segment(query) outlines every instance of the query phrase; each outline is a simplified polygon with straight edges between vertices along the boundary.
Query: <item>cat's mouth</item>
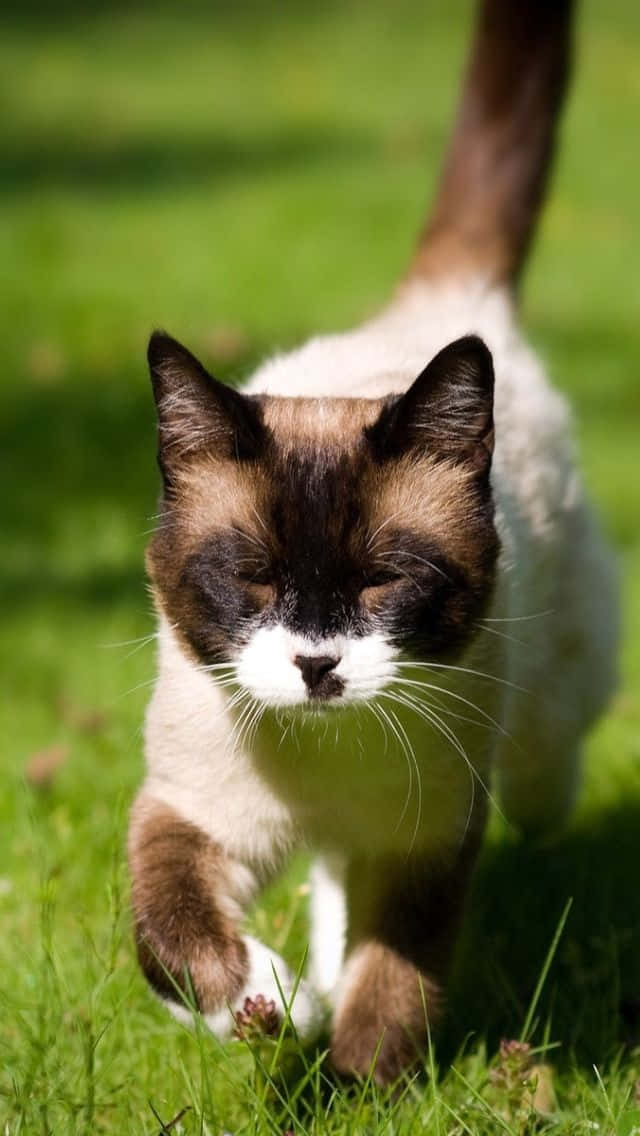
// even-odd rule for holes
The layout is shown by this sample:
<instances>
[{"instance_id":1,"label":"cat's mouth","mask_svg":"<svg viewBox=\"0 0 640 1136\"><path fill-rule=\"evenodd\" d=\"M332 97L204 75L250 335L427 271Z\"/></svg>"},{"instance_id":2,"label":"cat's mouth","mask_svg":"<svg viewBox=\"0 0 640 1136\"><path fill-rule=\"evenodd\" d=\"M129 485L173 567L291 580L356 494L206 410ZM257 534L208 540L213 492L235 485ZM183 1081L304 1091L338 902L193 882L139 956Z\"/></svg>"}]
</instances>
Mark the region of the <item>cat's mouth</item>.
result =
<instances>
[{"instance_id":1,"label":"cat's mouth","mask_svg":"<svg viewBox=\"0 0 640 1136\"><path fill-rule=\"evenodd\" d=\"M294 695L290 691L265 688L262 684L248 686L237 684L236 691L243 691L253 703L259 703L263 708L294 714L298 713L315 716L322 716L325 712L346 710L370 701L385 691L391 680L387 677L374 682L348 684L338 674L312 690Z\"/></svg>"}]
</instances>

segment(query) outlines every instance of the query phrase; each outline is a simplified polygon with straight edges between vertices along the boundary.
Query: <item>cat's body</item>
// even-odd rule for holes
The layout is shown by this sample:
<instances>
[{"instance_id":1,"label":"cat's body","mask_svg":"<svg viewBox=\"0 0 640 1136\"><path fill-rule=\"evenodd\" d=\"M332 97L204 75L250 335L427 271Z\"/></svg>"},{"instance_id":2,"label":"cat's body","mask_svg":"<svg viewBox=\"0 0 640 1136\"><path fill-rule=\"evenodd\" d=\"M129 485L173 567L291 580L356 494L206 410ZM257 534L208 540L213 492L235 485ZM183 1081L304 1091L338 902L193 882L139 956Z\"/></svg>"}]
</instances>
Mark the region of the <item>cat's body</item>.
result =
<instances>
[{"instance_id":1,"label":"cat's body","mask_svg":"<svg viewBox=\"0 0 640 1136\"><path fill-rule=\"evenodd\" d=\"M150 357L160 416L166 511L148 560L160 611L158 680L147 718L148 777L133 812L130 846L139 953L150 982L176 1009L187 966L198 1002L211 1027L227 1033L247 995L279 999L270 952L241 933L242 912L255 890L300 845L322 857L314 873L312 984L302 983L292 1013L302 1029L312 1029L322 1016L317 991L334 1001L333 1059L341 1070L365 1072L383 1036L377 1076L388 1081L410 1062L425 1032L425 1001L435 1017L468 878L482 833L492 773L508 817L523 830L543 831L563 819L575 792L580 738L611 690L616 627L612 567L589 513L574 466L567 411L517 330L510 284L526 247L527 222L502 240L468 240L448 224L441 202L409 278L385 313L352 332L319 338L260 367L237 402L211 383L192 356L164 336L155 338ZM568 4L560 17L543 15L542 46L564 60ZM489 0L480 33L499 15L509 23L505 0ZM541 192L541 174L522 174L529 196ZM293 978L274 960L285 994ZM455 160L446 177L455 190Z\"/></svg>"}]
</instances>

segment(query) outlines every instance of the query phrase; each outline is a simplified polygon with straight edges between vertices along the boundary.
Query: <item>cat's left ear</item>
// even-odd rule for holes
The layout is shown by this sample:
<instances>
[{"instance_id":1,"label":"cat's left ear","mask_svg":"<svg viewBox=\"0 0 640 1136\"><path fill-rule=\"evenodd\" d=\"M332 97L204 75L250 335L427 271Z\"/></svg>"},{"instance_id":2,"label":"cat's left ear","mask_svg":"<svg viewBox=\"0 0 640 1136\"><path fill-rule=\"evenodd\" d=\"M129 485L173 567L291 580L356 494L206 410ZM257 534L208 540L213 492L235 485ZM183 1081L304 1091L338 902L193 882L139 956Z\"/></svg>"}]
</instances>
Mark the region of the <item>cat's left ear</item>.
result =
<instances>
[{"instance_id":1,"label":"cat's left ear","mask_svg":"<svg viewBox=\"0 0 640 1136\"><path fill-rule=\"evenodd\" d=\"M491 352L478 336L466 336L451 343L437 354L405 393L387 404L374 425L368 429L367 435L378 460L400 456L415 449L470 466L481 474L489 471L494 445L493 412L494 373Z\"/></svg>"}]
</instances>

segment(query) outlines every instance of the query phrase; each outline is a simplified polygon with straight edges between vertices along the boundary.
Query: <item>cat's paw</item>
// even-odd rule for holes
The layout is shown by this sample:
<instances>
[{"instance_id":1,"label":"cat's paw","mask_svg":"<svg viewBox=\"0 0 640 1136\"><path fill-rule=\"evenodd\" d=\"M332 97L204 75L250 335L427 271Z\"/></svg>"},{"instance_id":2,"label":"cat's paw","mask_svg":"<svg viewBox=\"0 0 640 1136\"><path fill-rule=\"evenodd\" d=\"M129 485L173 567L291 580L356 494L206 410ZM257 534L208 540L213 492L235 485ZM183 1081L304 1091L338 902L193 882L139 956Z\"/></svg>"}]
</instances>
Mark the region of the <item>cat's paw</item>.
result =
<instances>
[{"instance_id":1,"label":"cat's paw","mask_svg":"<svg viewBox=\"0 0 640 1136\"><path fill-rule=\"evenodd\" d=\"M438 985L429 975L419 972L413 964L394 950L378 942L370 941L361 945L351 956L343 973L330 1046L330 1057L336 1071L345 1076L372 1077L381 1085L389 1085L421 1061L427 1048L428 1021L427 1010L433 1024L437 1018L440 996Z\"/></svg>"},{"instance_id":2,"label":"cat's paw","mask_svg":"<svg viewBox=\"0 0 640 1136\"><path fill-rule=\"evenodd\" d=\"M356 1077L365 1078L372 1076L377 1083L383 1086L393 1084L403 1073L409 1073L420 1059L422 1050L426 1048L426 1037L418 1037L397 1021L384 1019L376 1010L362 1011L350 1018L341 1017L334 1028L330 1049L330 1060L337 1073L346 1078Z\"/></svg>"},{"instance_id":3,"label":"cat's paw","mask_svg":"<svg viewBox=\"0 0 640 1136\"><path fill-rule=\"evenodd\" d=\"M252 1023L259 1029L264 1019L264 1032L277 1033L285 1016L289 1017L299 1035L304 1038L312 1037L321 1026L323 1015L321 1003L308 983L302 980L296 985L296 979L282 958L254 938L247 936L245 940L248 952L249 971L245 985L229 1007L215 1014L205 1016L207 1024L217 1036L227 1037L231 1034L242 1035Z\"/></svg>"},{"instance_id":4,"label":"cat's paw","mask_svg":"<svg viewBox=\"0 0 640 1136\"><path fill-rule=\"evenodd\" d=\"M302 979L296 986L296 978L281 957L253 937L245 936L248 959L248 974L241 991L222 1009L202 1015L207 1026L220 1040L227 1040L233 1036L244 1037L260 1035L277 1035L286 1016L290 1020L299 1036L304 1039L313 1038L322 1026L325 1014L323 1005L309 984ZM179 1020L191 1022L192 1014L187 1008L172 1005L171 1010Z\"/></svg>"}]
</instances>

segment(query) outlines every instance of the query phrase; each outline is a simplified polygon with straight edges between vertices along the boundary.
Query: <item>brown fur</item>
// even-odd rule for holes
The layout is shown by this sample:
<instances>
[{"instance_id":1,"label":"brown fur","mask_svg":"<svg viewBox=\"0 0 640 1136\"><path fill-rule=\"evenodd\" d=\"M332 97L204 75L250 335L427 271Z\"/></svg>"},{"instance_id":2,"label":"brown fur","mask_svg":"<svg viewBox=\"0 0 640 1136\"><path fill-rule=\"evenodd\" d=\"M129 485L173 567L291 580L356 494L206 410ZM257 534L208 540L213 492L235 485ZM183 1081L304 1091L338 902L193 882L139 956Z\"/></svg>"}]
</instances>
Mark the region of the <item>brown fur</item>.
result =
<instances>
[{"instance_id":1,"label":"brown fur","mask_svg":"<svg viewBox=\"0 0 640 1136\"><path fill-rule=\"evenodd\" d=\"M265 459L246 463L208 453L187 454L183 464L175 468L172 492L165 506L165 514L148 552L148 567L157 600L189 652L194 655L192 629L202 626L202 607L185 580L185 567L212 541L238 530L246 534L250 550L241 559L272 555L277 558L280 552L273 517L277 512L289 555L299 546L301 523L314 493L322 509L325 547L335 550L335 557L349 550L354 564L373 558L379 567L389 566L401 532L428 540L465 575L474 594L489 593L497 548L494 529L481 505L475 469L468 464L439 459L431 453L432 447L414 448L402 456L379 464L364 439L364 431L376 421L385 400L263 398L262 417L271 439ZM274 597L268 582L257 580L246 585L249 606L257 612ZM362 593L365 609L377 608L387 592L375 587ZM464 629L466 608L451 611L453 621L460 625L453 635L457 646ZM291 471L301 466L309 468L309 480L301 482ZM221 650L225 643L213 633L212 651Z\"/></svg>"},{"instance_id":2,"label":"brown fur","mask_svg":"<svg viewBox=\"0 0 640 1136\"><path fill-rule=\"evenodd\" d=\"M265 424L272 430L283 453L291 446L298 448L302 445L321 446L329 449L336 448L351 450L358 441L363 430L374 423L384 403L385 399L274 397L266 396L262 404Z\"/></svg>"},{"instance_id":3,"label":"brown fur","mask_svg":"<svg viewBox=\"0 0 640 1136\"><path fill-rule=\"evenodd\" d=\"M331 1061L337 1071L346 1076L368 1076L376 1052L374 1079L381 1084L391 1083L418 1061L424 1052L427 1035L427 1022L432 1026L438 1018L442 999L438 985L395 950L380 942L370 941L361 946L352 962L357 968L352 985L335 1019L331 1044Z\"/></svg>"},{"instance_id":4,"label":"brown fur","mask_svg":"<svg viewBox=\"0 0 640 1136\"><path fill-rule=\"evenodd\" d=\"M234 925L229 873L223 854L202 831L170 809L142 794L137 800L132 811L129 841L129 859L132 878L132 900L137 951L141 967L152 987L164 998L180 1003L180 991L189 994L190 986L195 994L198 1008L204 1011L218 1009L239 991L245 979L247 969L246 948Z\"/></svg>"},{"instance_id":5,"label":"brown fur","mask_svg":"<svg viewBox=\"0 0 640 1136\"><path fill-rule=\"evenodd\" d=\"M473 811L464 845L449 865L416 861L351 863L347 883L350 917L346 990L335 1018L331 1047L332 1060L340 1073L368 1075L374 1053L378 1053L374 1076L382 1085L391 1082L423 1055L428 1036L440 1019L444 1003L443 992L467 887L487 814L482 803Z\"/></svg>"},{"instance_id":6,"label":"brown fur","mask_svg":"<svg viewBox=\"0 0 640 1136\"><path fill-rule=\"evenodd\" d=\"M558 114L566 89L570 69L572 0L483 0L457 119L431 216L408 274L434 278L479 271L492 282L516 281L522 267L546 187L553 154Z\"/></svg>"},{"instance_id":7,"label":"brown fur","mask_svg":"<svg viewBox=\"0 0 640 1136\"><path fill-rule=\"evenodd\" d=\"M396 520L388 529L403 529L427 536L442 548L450 559L471 573L477 573L494 535L475 515L475 495L473 471L467 467L450 462L437 461L427 456L417 459L411 455L397 461L391 474L376 477L372 489L372 504L371 527L373 531L392 515ZM380 536L383 544L385 533L382 529Z\"/></svg>"}]
</instances>

